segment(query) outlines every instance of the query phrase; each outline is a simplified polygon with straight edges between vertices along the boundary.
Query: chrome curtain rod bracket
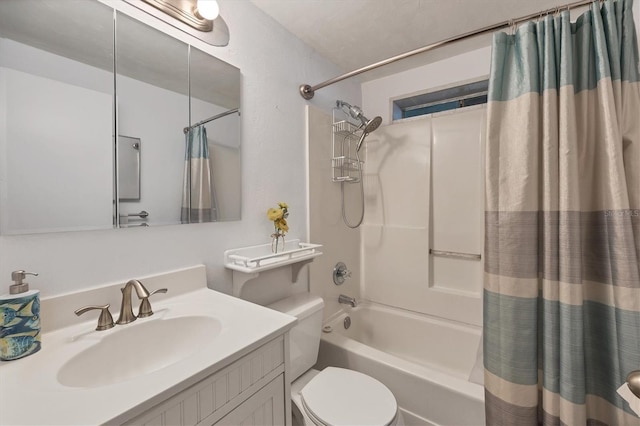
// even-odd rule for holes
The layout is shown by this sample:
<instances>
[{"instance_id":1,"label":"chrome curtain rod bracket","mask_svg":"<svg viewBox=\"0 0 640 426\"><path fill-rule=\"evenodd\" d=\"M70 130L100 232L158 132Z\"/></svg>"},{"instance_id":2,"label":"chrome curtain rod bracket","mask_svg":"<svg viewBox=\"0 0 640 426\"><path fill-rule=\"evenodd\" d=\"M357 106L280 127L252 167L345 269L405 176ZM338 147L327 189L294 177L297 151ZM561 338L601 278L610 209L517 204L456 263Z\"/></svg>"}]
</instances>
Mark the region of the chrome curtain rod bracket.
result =
<instances>
[{"instance_id":1,"label":"chrome curtain rod bracket","mask_svg":"<svg viewBox=\"0 0 640 426\"><path fill-rule=\"evenodd\" d=\"M313 86L306 84L299 85L299 91L301 95L305 100L309 100L313 98L316 91L325 87L349 78L380 67L394 62L426 52L453 42L507 28L514 25L534 19L538 18L544 11L531 14L515 19L505 21L443 40L375 63L344 74ZM567 10L592 4L595 0L583 0L557 7L557 11L566 8Z\"/></svg>"},{"instance_id":2,"label":"chrome curtain rod bracket","mask_svg":"<svg viewBox=\"0 0 640 426\"><path fill-rule=\"evenodd\" d=\"M186 134L189 130L197 127L203 124L205 124L211 121L236 113L240 114L239 108L235 108L213 116L199 122L193 125L184 128L183 131Z\"/></svg>"}]
</instances>

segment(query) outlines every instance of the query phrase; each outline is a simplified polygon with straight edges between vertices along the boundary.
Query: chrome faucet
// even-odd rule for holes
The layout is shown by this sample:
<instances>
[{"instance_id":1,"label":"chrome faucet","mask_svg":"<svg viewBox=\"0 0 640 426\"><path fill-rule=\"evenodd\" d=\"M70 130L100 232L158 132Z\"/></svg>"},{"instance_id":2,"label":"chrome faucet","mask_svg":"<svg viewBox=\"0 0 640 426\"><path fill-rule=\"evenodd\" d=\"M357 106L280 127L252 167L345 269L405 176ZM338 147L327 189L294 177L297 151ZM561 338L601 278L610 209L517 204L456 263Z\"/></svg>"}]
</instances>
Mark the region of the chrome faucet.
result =
<instances>
[{"instance_id":1,"label":"chrome faucet","mask_svg":"<svg viewBox=\"0 0 640 426\"><path fill-rule=\"evenodd\" d=\"M340 294L338 299L339 303L343 304L347 304L353 307L356 307L357 305L355 298L341 294Z\"/></svg>"},{"instance_id":2,"label":"chrome faucet","mask_svg":"<svg viewBox=\"0 0 640 426\"><path fill-rule=\"evenodd\" d=\"M142 300L149 297L149 293L139 280L132 279L127 282L124 288L121 289L122 295L120 314L116 324L120 325L129 323L134 321L138 318L133 313L131 299L131 287L135 288L138 298Z\"/></svg>"}]
</instances>

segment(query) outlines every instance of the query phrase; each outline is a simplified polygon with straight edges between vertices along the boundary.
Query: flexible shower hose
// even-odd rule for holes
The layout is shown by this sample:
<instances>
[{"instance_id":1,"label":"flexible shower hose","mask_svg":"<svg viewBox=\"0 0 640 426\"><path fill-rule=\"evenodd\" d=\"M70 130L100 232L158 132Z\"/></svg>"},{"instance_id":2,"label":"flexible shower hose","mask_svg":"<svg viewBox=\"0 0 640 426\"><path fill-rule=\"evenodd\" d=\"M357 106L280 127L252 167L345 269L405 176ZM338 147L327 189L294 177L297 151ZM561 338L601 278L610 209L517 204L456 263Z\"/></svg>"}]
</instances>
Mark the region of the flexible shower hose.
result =
<instances>
[{"instance_id":1,"label":"flexible shower hose","mask_svg":"<svg viewBox=\"0 0 640 426\"><path fill-rule=\"evenodd\" d=\"M362 167L359 156L358 151L356 151L356 158L358 162L359 168L359 175L361 199L361 214L359 220L357 224L353 225L348 221L346 213L345 202L344 186L345 182L341 182L341 194L342 210L342 214L343 222L350 228L354 229L360 226L363 221L365 208L364 203L364 191L363 182Z\"/></svg>"}]
</instances>

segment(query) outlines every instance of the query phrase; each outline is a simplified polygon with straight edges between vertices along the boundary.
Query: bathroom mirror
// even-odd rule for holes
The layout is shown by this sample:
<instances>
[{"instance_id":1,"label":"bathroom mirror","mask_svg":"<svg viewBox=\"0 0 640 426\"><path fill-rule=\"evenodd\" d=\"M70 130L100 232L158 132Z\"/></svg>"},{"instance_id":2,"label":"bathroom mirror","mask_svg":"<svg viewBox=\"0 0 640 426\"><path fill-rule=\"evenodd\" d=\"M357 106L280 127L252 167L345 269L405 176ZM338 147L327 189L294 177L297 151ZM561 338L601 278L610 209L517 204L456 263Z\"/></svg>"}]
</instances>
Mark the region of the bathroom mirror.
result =
<instances>
[{"instance_id":1,"label":"bathroom mirror","mask_svg":"<svg viewBox=\"0 0 640 426\"><path fill-rule=\"evenodd\" d=\"M239 70L191 46L190 56L191 126L200 124L206 128L211 172L212 220L221 221L240 219L241 197L240 126L239 96L240 90L240 75ZM216 75L215 81L211 82L211 75Z\"/></svg>"},{"instance_id":2,"label":"bathroom mirror","mask_svg":"<svg viewBox=\"0 0 640 426\"><path fill-rule=\"evenodd\" d=\"M118 204L118 222L120 227L131 227L144 223L151 226L166 224L179 224L185 149L183 129L189 122L189 45L119 12L116 15L116 104L118 133L144 141L144 154L141 158L140 195L138 200L121 200ZM143 210L150 214L145 218L129 216ZM123 190L123 182L118 182L117 188L119 193Z\"/></svg>"},{"instance_id":3,"label":"bathroom mirror","mask_svg":"<svg viewBox=\"0 0 640 426\"><path fill-rule=\"evenodd\" d=\"M7 118L0 121L0 231L3 235L110 228L120 226L121 215L128 216L126 227L144 223L151 226L180 223L185 157L185 135L183 130L209 113L240 107L240 70L165 34L94 0L1 0L0 5L0 114ZM211 158L219 214L211 220L239 220L240 176L239 154L231 160L223 153ZM142 150L137 152L138 194L131 195L126 180L135 175L124 176L125 166L114 135L139 139ZM240 151L240 115L236 114L215 124L227 123L233 142L210 124L211 144ZM149 213L144 221L130 216L143 210ZM190 108L199 110L190 118Z\"/></svg>"},{"instance_id":4,"label":"bathroom mirror","mask_svg":"<svg viewBox=\"0 0 640 426\"><path fill-rule=\"evenodd\" d=\"M77 230L102 229L113 227L113 46L113 10L98 2L70 0L62 2L55 0L2 0L0 4L0 118L0 160L0 228L3 234L15 234Z\"/></svg>"}]
</instances>

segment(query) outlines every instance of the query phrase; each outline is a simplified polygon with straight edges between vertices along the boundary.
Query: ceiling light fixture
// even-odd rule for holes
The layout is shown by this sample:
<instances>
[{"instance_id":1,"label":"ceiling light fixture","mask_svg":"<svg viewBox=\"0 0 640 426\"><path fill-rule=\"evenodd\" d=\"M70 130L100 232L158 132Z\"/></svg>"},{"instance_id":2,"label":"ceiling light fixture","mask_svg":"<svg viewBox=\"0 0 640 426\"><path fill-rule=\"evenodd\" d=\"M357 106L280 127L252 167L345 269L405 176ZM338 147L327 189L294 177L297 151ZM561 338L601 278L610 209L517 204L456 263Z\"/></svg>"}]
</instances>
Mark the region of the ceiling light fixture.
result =
<instances>
[{"instance_id":1,"label":"ceiling light fixture","mask_svg":"<svg viewBox=\"0 0 640 426\"><path fill-rule=\"evenodd\" d=\"M219 14L219 6L216 0L197 0L197 4L195 12L196 15L200 15L203 19L213 20L217 18Z\"/></svg>"},{"instance_id":2,"label":"ceiling light fixture","mask_svg":"<svg viewBox=\"0 0 640 426\"><path fill-rule=\"evenodd\" d=\"M146 3L180 21L199 31L206 32L211 32L213 29L213 20L217 18L219 14L219 7L216 0L187 0L142 0Z\"/></svg>"}]
</instances>

